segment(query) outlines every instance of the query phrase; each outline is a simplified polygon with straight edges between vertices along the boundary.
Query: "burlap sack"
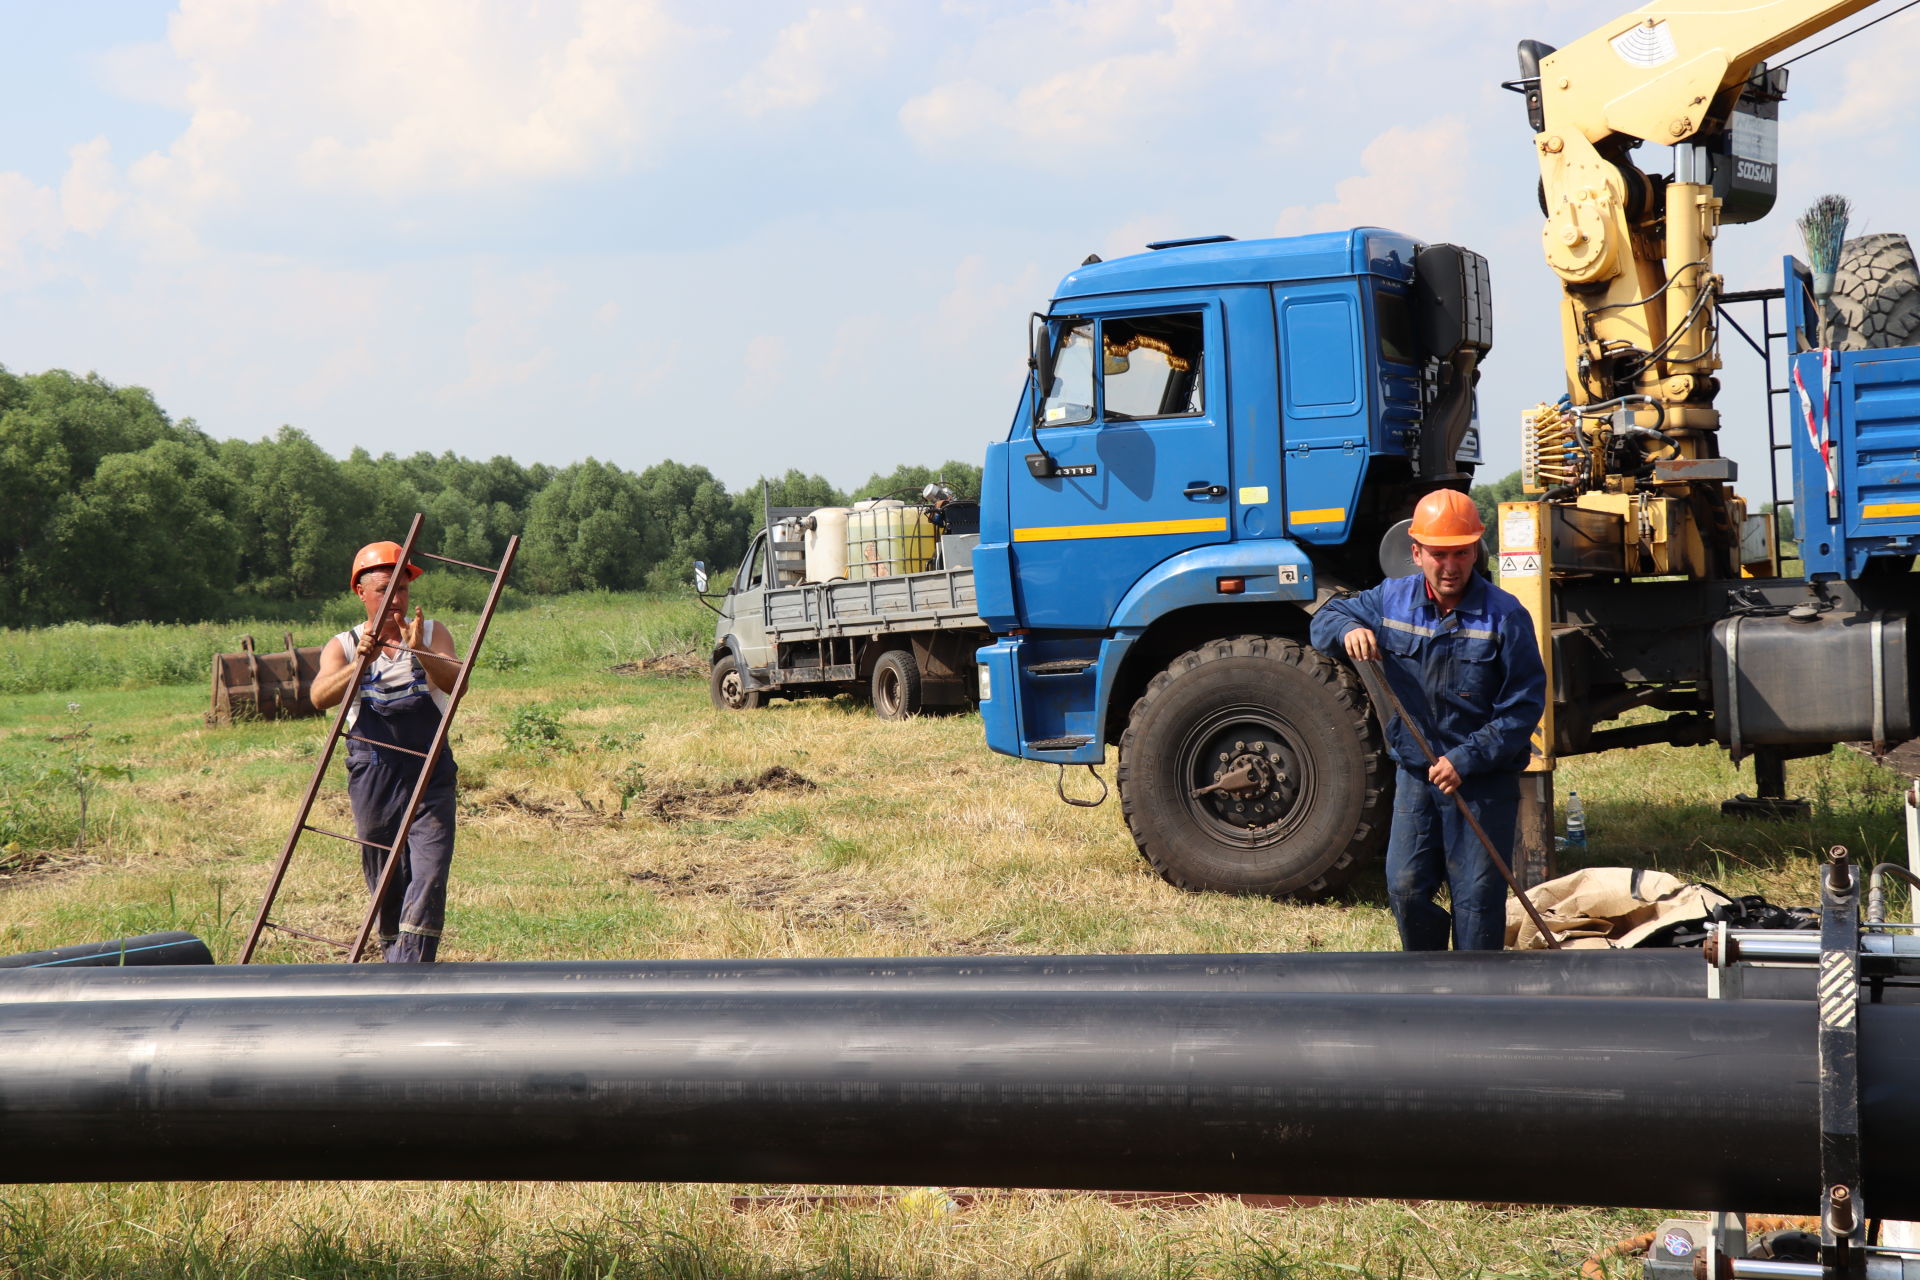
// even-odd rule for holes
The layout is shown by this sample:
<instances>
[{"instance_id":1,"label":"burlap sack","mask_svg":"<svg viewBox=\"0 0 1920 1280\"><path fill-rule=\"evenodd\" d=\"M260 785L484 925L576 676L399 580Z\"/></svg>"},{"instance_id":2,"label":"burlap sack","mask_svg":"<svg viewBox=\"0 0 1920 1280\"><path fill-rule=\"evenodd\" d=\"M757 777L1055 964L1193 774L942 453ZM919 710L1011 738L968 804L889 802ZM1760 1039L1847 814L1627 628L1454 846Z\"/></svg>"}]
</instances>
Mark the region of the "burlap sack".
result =
<instances>
[{"instance_id":1,"label":"burlap sack","mask_svg":"<svg viewBox=\"0 0 1920 1280\"><path fill-rule=\"evenodd\" d=\"M1528 897L1564 946L1579 948L1633 947L1677 923L1704 919L1714 908L1730 901L1718 892L1660 871L1614 867L1582 869L1530 889ZM1546 943L1516 899L1508 899L1506 917L1506 948L1511 949L1545 949Z\"/></svg>"}]
</instances>

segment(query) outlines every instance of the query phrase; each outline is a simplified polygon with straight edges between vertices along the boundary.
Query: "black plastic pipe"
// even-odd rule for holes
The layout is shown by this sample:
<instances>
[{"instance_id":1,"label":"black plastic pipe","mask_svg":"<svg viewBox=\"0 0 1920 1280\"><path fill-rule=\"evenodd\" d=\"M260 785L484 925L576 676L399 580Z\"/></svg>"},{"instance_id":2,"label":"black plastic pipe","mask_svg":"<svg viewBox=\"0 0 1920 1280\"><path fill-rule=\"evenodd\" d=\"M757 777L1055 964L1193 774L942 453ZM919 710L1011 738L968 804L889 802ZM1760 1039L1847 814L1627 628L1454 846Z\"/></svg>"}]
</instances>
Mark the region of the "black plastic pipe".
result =
<instances>
[{"instance_id":1,"label":"black plastic pipe","mask_svg":"<svg viewBox=\"0 0 1920 1280\"><path fill-rule=\"evenodd\" d=\"M1353 953L848 958L510 963L445 963L432 966L330 965L266 965L65 974L55 971L0 975L0 1002L117 999L181 1000L355 995L785 993L1064 991L1119 992L1179 991L1572 996L1703 997L1708 969L1698 949L1650 949L1625 951ZM1743 977L1745 998L1806 999L1813 993L1813 966L1748 970ZM1920 987L1890 988L1875 996L1891 1003L1920 1002Z\"/></svg>"},{"instance_id":2,"label":"black plastic pipe","mask_svg":"<svg viewBox=\"0 0 1920 1280\"><path fill-rule=\"evenodd\" d=\"M212 966L213 957L205 942L190 932L168 931L123 939L84 944L0 957L0 969L67 969L77 967L165 966Z\"/></svg>"},{"instance_id":3,"label":"black plastic pipe","mask_svg":"<svg viewBox=\"0 0 1920 1280\"><path fill-rule=\"evenodd\" d=\"M930 994L374 997L17 1004L0 1019L0 1139L10 1181L477 1178L1171 1189L1636 1206L1729 1206L1756 1212L1810 1212L1819 1193L1814 1009L1807 1002L1190 993ZM1861 1011L1862 1141L1875 1216L1919 1218L1920 1009L1869 1005Z\"/></svg>"}]
</instances>

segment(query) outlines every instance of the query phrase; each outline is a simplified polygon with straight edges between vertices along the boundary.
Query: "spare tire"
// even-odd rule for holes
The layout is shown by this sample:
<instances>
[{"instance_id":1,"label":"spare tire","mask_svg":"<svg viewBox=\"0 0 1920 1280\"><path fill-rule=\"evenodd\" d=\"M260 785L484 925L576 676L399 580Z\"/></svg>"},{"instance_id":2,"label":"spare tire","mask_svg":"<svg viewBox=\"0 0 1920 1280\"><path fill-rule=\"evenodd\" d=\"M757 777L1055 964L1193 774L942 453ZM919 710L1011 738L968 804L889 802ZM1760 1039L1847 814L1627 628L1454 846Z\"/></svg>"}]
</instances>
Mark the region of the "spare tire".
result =
<instances>
[{"instance_id":1,"label":"spare tire","mask_svg":"<svg viewBox=\"0 0 1920 1280\"><path fill-rule=\"evenodd\" d=\"M1845 240L1835 274L1831 344L1841 350L1867 350L1920 344L1920 269L1906 235L1881 233Z\"/></svg>"},{"instance_id":2,"label":"spare tire","mask_svg":"<svg viewBox=\"0 0 1920 1280\"><path fill-rule=\"evenodd\" d=\"M912 651L895 648L882 654L872 670L870 684L872 706L878 718L891 721L905 720L919 714L922 708L922 676Z\"/></svg>"}]
</instances>

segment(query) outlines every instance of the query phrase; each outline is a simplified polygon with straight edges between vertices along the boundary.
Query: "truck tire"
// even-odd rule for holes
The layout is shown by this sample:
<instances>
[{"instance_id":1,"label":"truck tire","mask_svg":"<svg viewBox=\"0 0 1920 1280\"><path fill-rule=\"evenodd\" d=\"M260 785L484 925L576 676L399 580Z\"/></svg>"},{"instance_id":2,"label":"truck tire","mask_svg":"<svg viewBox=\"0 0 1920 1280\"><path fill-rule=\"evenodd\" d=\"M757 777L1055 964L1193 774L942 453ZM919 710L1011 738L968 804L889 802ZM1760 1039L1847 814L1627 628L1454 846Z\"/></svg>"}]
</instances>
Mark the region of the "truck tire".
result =
<instances>
[{"instance_id":1,"label":"truck tire","mask_svg":"<svg viewBox=\"0 0 1920 1280\"><path fill-rule=\"evenodd\" d=\"M894 648L882 654L873 668L870 685L872 705L877 718L893 721L904 720L919 714L922 706L921 673L912 651Z\"/></svg>"},{"instance_id":2,"label":"truck tire","mask_svg":"<svg viewBox=\"0 0 1920 1280\"><path fill-rule=\"evenodd\" d=\"M1845 240L1837 266L1832 303L1835 315L1832 337L1834 347L1844 350L1863 350L1911 345L1920 340L1920 270L1906 235L1881 233Z\"/></svg>"},{"instance_id":3,"label":"truck tire","mask_svg":"<svg viewBox=\"0 0 1920 1280\"><path fill-rule=\"evenodd\" d=\"M1309 647L1279 637L1241 636L1218 640L1182 654L1151 680L1132 709L1120 747L1117 783L1124 816L1142 856L1166 881L1182 889L1316 901L1335 893L1384 846L1390 812L1392 767L1380 743L1362 690L1349 670ZM1235 793L1192 794L1246 767L1256 784Z\"/></svg>"},{"instance_id":4,"label":"truck tire","mask_svg":"<svg viewBox=\"0 0 1920 1280\"><path fill-rule=\"evenodd\" d=\"M734 711L758 709L765 705L766 699L764 692L748 690L736 659L732 654L725 654L714 662L710 679L710 693L713 706L717 709Z\"/></svg>"}]
</instances>

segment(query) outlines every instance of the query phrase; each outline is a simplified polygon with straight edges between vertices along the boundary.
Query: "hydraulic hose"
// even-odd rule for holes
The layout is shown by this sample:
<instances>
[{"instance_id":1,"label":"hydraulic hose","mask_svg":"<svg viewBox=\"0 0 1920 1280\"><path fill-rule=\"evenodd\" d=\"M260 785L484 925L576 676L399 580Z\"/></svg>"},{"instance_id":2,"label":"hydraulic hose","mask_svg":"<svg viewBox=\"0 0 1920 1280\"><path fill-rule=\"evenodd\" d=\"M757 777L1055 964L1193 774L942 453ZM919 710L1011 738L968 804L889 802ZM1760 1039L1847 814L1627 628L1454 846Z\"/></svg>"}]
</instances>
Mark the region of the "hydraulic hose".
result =
<instances>
[{"instance_id":1,"label":"hydraulic hose","mask_svg":"<svg viewBox=\"0 0 1920 1280\"><path fill-rule=\"evenodd\" d=\"M214 958L205 942L189 932L171 931L96 943L77 944L59 948L0 957L0 969L36 969L96 966L211 966Z\"/></svg>"},{"instance_id":2,"label":"hydraulic hose","mask_svg":"<svg viewBox=\"0 0 1920 1280\"><path fill-rule=\"evenodd\" d=\"M0 1019L0 1143L11 1179L31 1182L186 1179L547 1179L1185 1190L1634 1206L1735 1205L1755 1213L1804 1211L1820 1193L1814 1008L1796 1001L1182 993L901 993L887 994L368 997L19 1004ZM1920 1166L1905 1158L1920 1138L1920 1009L1868 1005L1860 1010L1861 1144L1876 1215L1920 1217Z\"/></svg>"},{"instance_id":3,"label":"hydraulic hose","mask_svg":"<svg viewBox=\"0 0 1920 1280\"><path fill-rule=\"evenodd\" d=\"M1171 992L1672 997L1705 997L1708 970L1699 949L1650 948L1625 950L1314 953L773 959L509 963L443 963L429 966L331 965L264 965L70 972L54 968L0 974L0 1004L32 1001L269 999L356 995L717 994L936 992ZM1802 967L1753 969L1744 976L1744 998L1809 999L1814 991L1814 971ZM1869 995L1890 1003L1920 1002L1920 988L1888 986Z\"/></svg>"}]
</instances>

